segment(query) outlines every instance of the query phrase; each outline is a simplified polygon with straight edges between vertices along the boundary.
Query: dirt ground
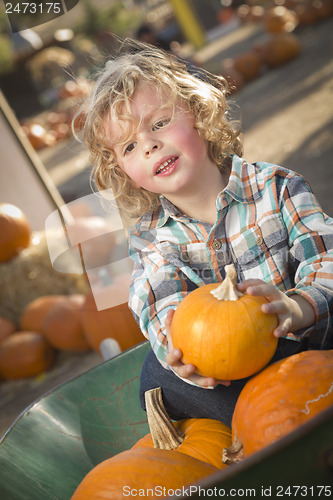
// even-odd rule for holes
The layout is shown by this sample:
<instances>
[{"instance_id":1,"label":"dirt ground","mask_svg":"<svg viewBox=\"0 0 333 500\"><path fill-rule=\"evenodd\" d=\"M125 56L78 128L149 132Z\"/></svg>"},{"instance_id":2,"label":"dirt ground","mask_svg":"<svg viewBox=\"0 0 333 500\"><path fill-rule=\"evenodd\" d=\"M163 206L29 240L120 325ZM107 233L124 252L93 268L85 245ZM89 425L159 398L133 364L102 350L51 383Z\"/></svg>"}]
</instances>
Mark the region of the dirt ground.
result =
<instances>
[{"instance_id":1,"label":"dirt ground","mask_svg":"<svg viewBox=\"0 0 333 500\"><path fill-rule=\"evenodd\" d=\"M333 132L333 18L310 26L298 28L296 32L302 42L302 52L300 56L288 64L277 69L264 71L260 77L247 84L239 93L233 95L232 99L241 111L244 134L244 157L250 161L268 161L280 164L301 173L308 180L325 212L333 217L332 174ZM95 352L82 355L59 355L53 369L41 376L30 380L4 383L0 384L0 435L5 432L20 413L39 397L56 386L78 375L102 360ZM89 164L86 150L72 141L63 146L41 154L43 160L65 201L70 201L90 192L89 181ZM223 59L246 51L255 44L265 39L267 35L262 28L250 28L245 25L211 43L197 54L197 58L210 70L219 72Z\"/></svg>"}]
</instances>

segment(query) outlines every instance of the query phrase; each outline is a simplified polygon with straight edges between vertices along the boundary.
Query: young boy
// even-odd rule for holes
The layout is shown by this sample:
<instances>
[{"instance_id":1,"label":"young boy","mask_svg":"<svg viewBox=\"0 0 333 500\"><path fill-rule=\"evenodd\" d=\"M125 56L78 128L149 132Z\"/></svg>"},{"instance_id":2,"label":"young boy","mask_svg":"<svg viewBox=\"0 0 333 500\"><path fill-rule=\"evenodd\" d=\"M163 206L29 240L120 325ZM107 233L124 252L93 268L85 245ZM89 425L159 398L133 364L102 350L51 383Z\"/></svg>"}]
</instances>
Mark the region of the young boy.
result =
<instances>
[{"instance_id":1,"label":"young boy","mask_svg":"<svg viewBox=\"0 0 333 500\"><path fill-rule=\"evenodd\" d=\"M250 164L243 159L238 125L230 120L224 78L208 75L199 78L189 73L181 62L157 49L143 46L130 53L125 53L107 63L97 82L86 108L85 140L91 150L96 184L101 189L112 188L121 211L140 218L130 233L130 255L134 262L129 305L152 349L145 361L141 377L141 400L145 391L154 387L162 386L164 403L171 418L198 417L217 418L230 425L233 409L239 393L246 381L218 381L195 373L196 367L181 363L182 352L172 348L169 333L172 313L185 295L204 283L219 282L224 279L224 265L234 262L237 272L240 291L265 296L270 302L263 307L263 312L277 314L278 325L274 333L280 340L273 361L308 348L327 348L331 346L330 332L333 297L333 221L323 213L307 183L300 175L281 167L263 162Z\"/></svg>"}]
</instances>

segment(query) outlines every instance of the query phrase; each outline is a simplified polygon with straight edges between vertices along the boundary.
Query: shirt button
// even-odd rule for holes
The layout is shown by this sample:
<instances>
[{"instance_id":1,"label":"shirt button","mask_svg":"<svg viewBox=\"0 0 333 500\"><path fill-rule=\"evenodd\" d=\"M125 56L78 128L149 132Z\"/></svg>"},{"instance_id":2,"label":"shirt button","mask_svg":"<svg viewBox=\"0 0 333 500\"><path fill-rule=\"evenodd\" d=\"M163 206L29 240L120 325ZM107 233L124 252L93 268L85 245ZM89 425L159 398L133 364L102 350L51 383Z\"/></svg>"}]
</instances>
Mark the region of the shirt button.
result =
<instances>
[{"instance_id":1,"label":"shirt button","mask_svg":"<svg viewBox=\"0 0 333 500\"><path fill-rule=\"evenodd\" d=\"M260 246L263 244L263 238L260 236L258 236L256 240L257 245Z\"/></svg>"},{"instance_id":2,"label":"shirt button","mask_svg":"<svg viewBox=\"0 0 333 500\"><path fill-rule=\"evenodd\" d=\"M220 249L222 245L220 241L218 240L214 240L212 244L212 248L215 250L219 250Z\"/></svg>"},{"instance_id":3,"label":"shirt button","mask_svg":"<svg viewBox=\"0 0 333 500\"><path fill-rule=\"evenodd\" d=\"M187 253L183 252L181 254L181 260L184 262L189 262L189 257Z\"/></svg>"}]
</instances>

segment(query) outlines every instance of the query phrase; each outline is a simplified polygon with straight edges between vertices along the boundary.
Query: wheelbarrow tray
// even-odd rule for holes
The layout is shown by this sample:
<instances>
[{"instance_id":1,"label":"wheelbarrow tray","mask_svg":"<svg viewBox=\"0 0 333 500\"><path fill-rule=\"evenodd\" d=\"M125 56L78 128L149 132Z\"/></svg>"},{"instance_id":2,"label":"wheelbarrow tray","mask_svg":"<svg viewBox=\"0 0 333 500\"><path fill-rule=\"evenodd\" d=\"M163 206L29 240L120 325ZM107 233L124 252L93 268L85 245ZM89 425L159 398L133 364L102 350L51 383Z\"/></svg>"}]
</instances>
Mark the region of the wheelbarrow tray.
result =
<instances>
[{"instance_id":1,"label":"wheelbarrow tray","mask_svg":"<svg viewBox=\"0 0 333 500\"><path fill-rule=\"evenodd\" d=\"M142 363L150 347L148 342L144 342L114 358L104 362L51 391L27 408L4 435L0 443L0 500L69 500L80 481L98 463L130 447L148 431L146 415L139 405L139 379ZM246 496L265 496L277 496L287 488L301 486L307 489L311 497L328 496L326 490L313 489L321 486L329 488L333 481L333 406L303 426L282 439L238 464L217 473L200 483L200 487L209 489L210 496L217 497L228 494L232 489L239 491L249 489ZM198 485L190 490L193 498L201 496ZM296 493L291 488L291 497Z\"/></svg>"}]
</instances>

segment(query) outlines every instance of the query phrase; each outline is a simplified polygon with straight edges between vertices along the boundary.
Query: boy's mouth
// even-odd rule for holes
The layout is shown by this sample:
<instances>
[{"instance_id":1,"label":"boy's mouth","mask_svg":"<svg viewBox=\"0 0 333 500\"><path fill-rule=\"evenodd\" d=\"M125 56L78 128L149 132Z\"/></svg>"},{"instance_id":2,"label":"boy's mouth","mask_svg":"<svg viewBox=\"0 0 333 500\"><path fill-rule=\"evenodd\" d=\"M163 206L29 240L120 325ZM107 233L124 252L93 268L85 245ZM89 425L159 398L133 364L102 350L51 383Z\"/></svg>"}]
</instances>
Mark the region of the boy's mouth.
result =
<instances>
[{"instance_id":1,"label":"boy's mouth","mask_svg":"<svg viewBox=\"0 0 333 500\"><path fill-rule=\"evenodd\" d=\"M178 159L177 155L176 157L172 157L162 162L157 168L155 172L155 175L158 175L162 173L166 173L174 164Z\"/></svg>"}]
</instances>

